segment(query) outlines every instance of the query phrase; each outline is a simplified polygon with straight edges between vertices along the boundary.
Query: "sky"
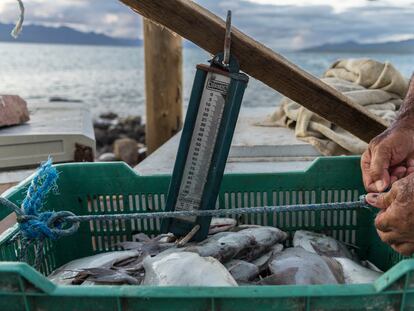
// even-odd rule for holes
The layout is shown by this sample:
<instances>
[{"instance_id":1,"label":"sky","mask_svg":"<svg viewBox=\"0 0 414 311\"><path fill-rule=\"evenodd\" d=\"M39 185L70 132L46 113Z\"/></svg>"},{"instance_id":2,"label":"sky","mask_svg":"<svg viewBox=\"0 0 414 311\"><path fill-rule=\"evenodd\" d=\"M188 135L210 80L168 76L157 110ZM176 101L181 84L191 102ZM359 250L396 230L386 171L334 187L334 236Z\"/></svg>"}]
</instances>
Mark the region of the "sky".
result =
<instances>
[{"instance_id":1,"label":"sky","mask_svg":"<svg viewBox=\"0 0 414 311\"><path fill-rule=\"evenodd\" d=\"M204 6L223 18L229 8L233 11L233 25L262 42L273 48L281 50L294 50L322 44L348 41L371 42L397 41L414 38L414 0L196 0L200 5ZM72 27L82 31L93 31L106 34L111 36L133 38L142 37L141 18L117 0L23 0L26 7L26 23L54 26L64 25ZM0 22L14 23L18 16L18 8L15 0L0 0Z\"/></svg>"}]
</instances>

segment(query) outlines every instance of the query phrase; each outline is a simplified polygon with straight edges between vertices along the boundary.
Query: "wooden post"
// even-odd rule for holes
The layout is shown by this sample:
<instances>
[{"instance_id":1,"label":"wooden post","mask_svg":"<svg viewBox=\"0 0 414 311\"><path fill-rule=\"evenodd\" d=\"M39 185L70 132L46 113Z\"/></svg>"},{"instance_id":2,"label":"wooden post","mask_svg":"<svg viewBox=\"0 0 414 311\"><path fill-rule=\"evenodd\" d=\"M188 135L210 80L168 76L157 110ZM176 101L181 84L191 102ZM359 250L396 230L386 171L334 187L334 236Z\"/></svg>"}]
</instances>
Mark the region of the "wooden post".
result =
<instances>
[{"instance_id":1,"label":"wooden post","mask_svg":"<svg viewBox=\"0 0 414 311\"><path fill-rule=\"evenodd\" d=\"M386 129L386 122L364 108L352 102L349 98L293 64L283 57L236 29L232 27L232 41L231 52L239 60L241 69L253 77L259 80L307 108L348 131L363 140L367 142ZM188 39L212 54L222 51L225 33L225 21L193 2L186 0L120 0L140 14L167 27L183 37Z\"/></svg>"},{"instance_id":2,"label":"wooden post","mask_svg":"<svg viewBox=\"0 0 414 311\"><path fill-rule=\"evenodd\" d=\"M146 142L149 155L181 129L182 123L182 38L169 30L144 18L144 30L146 93Z\"/></svg>"}]
</instances>

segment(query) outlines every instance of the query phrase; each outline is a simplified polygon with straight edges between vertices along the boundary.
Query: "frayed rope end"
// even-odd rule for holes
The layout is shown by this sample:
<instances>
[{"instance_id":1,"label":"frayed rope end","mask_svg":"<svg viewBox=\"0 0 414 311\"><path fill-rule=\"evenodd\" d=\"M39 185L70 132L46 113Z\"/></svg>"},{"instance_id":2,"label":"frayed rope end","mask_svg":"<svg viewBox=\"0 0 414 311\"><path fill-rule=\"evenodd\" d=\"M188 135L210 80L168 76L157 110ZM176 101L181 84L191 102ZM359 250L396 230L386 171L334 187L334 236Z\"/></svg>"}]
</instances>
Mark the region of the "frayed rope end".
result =
<instances>
[{"instance_id":1,"label":"frayed rope end","mask_svg":"<svg viewBox=\"0 0 414 311\"><path fill-rule=\"evenodd\" d=\"M16 39L17 39L21 32L22 32L24 19L25 9L22 0L17 0L18 4L19 4L20 14L19 19L11 33L11 36Z\"/></svg>"}]
</instances>

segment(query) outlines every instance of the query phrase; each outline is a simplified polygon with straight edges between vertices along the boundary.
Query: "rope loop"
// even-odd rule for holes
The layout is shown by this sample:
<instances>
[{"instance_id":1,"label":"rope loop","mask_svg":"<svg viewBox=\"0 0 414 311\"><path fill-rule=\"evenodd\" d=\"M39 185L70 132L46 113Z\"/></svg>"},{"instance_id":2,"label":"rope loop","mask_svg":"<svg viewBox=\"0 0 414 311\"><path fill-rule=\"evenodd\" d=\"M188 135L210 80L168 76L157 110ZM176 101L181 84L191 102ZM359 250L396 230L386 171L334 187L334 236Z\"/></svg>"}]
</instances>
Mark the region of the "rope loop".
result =
<instances>
[{"instance_id":1,"label":"rope loop","mask_svg":"<svg viewBox=\"0 0 414 311\"><path fill-rule=\"evenodd\" d=\"M69 236L73 234L78 230L80 225L78 221L71 220L66 217L72 216L76 216L75 214L69 211L59 211L61 212L56 212L51 215L47 222L48 227L52 229L51 230L57 238L65 236Z\"/></svg>"},{"instance_id":2,"label":"rope loop","mask_svg":"<svg viewBox=\"0 0 414 311\"><path fill-rule=\"evenodd\" d=\"M68 236L73 234L79 229L79 222L67 219L68 216L75 216L75 214L69 211L61 211L59 212L45 212L38 215L21 215L17 216L17 221L19 224L20 231L23 237L30 240L42 240L48 238L54 240L64 236Z\"/></svg>"}]
</instances>

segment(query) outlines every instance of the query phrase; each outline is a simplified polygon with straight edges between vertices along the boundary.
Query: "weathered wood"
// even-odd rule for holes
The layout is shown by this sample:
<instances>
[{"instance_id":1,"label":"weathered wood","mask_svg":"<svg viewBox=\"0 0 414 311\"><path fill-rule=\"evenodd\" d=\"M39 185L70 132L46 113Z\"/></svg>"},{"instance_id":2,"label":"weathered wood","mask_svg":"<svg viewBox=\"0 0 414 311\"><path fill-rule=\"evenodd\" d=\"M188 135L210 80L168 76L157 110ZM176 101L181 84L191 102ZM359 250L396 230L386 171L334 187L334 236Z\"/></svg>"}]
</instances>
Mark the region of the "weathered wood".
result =
<instances>
[{"instance_id":1,"label":"weathered wood","mask_svg":"<svg viewBox=\"0 0 414 311\"><path fill-rule=\"evenodd\" d=\"M296 66L280 55L249 37L235 28L232 28L232 54L238 58L242 69L248 74L264 83L307 108L334 123L367 142L386 129L386 122L371 113L366 109L353 103L350 99L305 71ZM191 1L185 0L120 0L138 13L154 21L167 27L183 37L188 39L207 51L214 54L223 50L223 46L225 30L225 22L215 15Z\"/></svg>"},{"instance_id":2,"label":"weathered wood","mask_svg":"<svg viewBox=\"0 0 414 311\"><path fill-rule=\"evenodd\" d=\"M178 132L182 124L182 41L181 37L174 34L168 29L152 22L144 18L145 71L146 79L146 142L148 149L148 153L153 152L176 133Z\"/></svg>"}]
</instances>

